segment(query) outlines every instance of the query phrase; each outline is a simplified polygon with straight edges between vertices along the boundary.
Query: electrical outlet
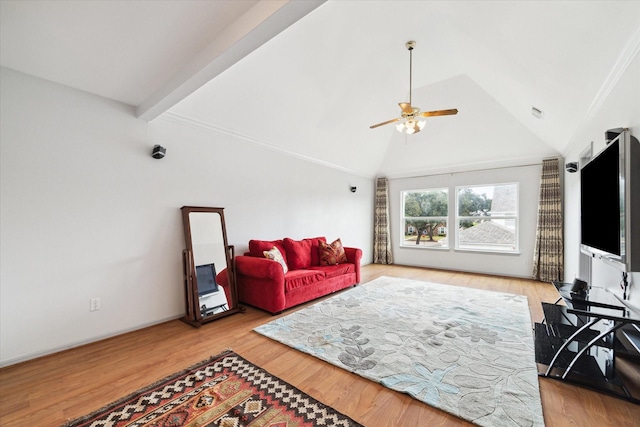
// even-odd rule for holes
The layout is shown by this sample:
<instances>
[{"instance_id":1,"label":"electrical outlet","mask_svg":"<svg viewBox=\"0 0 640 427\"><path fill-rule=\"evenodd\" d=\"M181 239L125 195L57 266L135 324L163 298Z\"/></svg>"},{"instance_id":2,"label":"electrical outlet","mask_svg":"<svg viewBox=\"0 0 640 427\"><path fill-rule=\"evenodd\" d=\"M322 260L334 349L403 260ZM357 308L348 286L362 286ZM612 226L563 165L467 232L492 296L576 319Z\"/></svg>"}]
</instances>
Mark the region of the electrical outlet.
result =
<instances>
[{"instance_id":1,"label":"electrical outlet","mask_svg":"<svg viewBox=\"0 0 640 427\"><path fill-rule=\"evenodd\" d=\"M95 311L100 310L101 306L101 303L100 298L91 298L90 301L90 311Z\"/></svg>"}]
</instances>

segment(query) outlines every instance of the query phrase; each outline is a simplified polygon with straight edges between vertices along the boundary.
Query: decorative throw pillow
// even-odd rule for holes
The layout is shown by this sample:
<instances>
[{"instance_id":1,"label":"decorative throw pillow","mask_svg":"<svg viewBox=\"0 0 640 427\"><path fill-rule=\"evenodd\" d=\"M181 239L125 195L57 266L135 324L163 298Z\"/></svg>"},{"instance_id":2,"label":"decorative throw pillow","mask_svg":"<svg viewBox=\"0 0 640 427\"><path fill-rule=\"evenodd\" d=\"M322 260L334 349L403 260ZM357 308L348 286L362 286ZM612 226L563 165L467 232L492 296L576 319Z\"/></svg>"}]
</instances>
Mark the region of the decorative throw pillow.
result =
<instances>
[{"instance_id":1,"label":"decorative throw pillow","mask_svg":"<svg viewBox=\"0 0 640 427\"><path fill-rule=\"evenodd\" d=\"M319 241L319 245L320 265L326 266L329 265L334 265L347 262L346 255L340 239L339 238L330 244L324 243L326 242Z\"/></svg>"},{"instance_id":2,"label":"decorative throw pillow","mask_svg":"<svg viewBox=\"0 0 640 427\"><path fill-rule=\"evenodd\" d=\"M271 249L271 250L262 252L264 253L265 258L276 261L281 264L282 267L285 275L288 271L288 268L286 263L279 249L275 246Z\"/></svg>"},{"instance_id":3,"label":"decorative throw pillow","mask_svg":"<svg viewBox=\"0 0 640 427\"><path fill-rule=\"evenodd\" d=\"M263 240L249 240L249 252L250 256L263 257L263 252L271 250L275 246L280 252L286 263L287 261L287 255L282 240L267 241Z\"/></svg>"}]
</instances>

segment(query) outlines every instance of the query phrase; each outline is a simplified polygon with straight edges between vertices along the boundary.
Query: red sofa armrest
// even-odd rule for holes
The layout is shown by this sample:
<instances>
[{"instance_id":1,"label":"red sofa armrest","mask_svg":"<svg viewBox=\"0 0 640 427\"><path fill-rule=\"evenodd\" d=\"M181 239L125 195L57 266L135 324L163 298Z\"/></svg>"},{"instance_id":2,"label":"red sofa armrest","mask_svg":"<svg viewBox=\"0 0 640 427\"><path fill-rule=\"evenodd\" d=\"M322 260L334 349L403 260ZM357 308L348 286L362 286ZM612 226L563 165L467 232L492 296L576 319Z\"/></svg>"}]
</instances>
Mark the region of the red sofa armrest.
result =
<instances>
[{"instance_id":1,"label":"red sofa armrest","mask_svg":"<svg viewBox=\"0 0 640 427\"><path fill-rule=\"evenodd\" d=\"M238 296L240 301L255 307L261 308L272 313L277 313L284 310L286 301L285 296L284 271L282 267L278 262L264 258L249 256L235 256L236 272L236 279L238 291Z\"/></svg>"},{"instance_id":2,"label":"red sofa armrest","mask_svg":"<svg viewBox=\"0 0 640 427\"><path fill-rule=\"evenodd\" d=\"M362 250L358 248L344 247L345 252L348 262L355 265L356 279L356 283L360 284L360 271L362 254Z\"/></svg>"},{"instance_id":3,"label":"red sofa armrest","mask_svg":"<svg viewBox=\"0 0 640 427\"><path fill-rule=\"evenodd\" d=\"M236 268L236 272L242 275L249 276L260 279L272 279L284 283L284 272L282 266L276 261L265 258L250 256L235 256Z\"/></svg>"}]
</instances>

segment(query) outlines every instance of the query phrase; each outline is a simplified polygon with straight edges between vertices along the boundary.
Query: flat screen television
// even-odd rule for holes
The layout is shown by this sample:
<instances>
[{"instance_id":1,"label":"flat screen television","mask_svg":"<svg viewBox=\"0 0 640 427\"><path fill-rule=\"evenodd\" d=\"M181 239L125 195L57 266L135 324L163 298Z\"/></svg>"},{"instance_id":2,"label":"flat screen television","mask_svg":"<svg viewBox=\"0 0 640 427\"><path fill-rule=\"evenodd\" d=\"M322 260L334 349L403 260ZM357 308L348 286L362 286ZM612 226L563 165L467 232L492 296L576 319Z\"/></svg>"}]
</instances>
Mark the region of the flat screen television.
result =
<instances>
[{"instance_id":1,"label":"flat screen television","mask_svg":"<svg viewBox=\"0 0 640 427\"><path fill-rule=\"evenodd\" d=\"M198 289L198 293L200 297L202 297L214 293L218 291L218 286L216 282L216 271L214 263L204 265L196 266L196 273Z\"/></svg>"},{"instance_id":2,"label":"flat screen television","mask_svg":"<svg viewBox=\"0 0 640 427\"><path fill-rule=\"evenodd\" d=\"M624 131L615 138L601 151L581 168L581 248L583 252L610 262L623 271L640 271L640 193L640 146L637 139L630 136L629 131Z\"/></svg>"}]
</instances>

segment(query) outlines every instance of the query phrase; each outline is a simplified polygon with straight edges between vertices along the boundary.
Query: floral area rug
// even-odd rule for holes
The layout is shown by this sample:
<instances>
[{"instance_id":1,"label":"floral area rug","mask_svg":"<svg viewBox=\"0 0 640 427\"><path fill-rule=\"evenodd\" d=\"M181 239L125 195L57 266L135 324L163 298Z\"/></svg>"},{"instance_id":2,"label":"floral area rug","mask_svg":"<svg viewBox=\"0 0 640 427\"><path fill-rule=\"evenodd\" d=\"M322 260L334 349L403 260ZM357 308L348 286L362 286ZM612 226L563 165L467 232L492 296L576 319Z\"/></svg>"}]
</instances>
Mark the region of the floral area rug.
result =
<instances>
[{"instance_id":1,"label":"floral area rug","mask_svg":"<svg viewBox=\"0 0 640 427\"><path fill-rule=\"evenodd\" d=\"M67 423L65 427L150 426L177 427L186 426L247 427L256 426L267 427L362 426L351 419L305 394L296 388L256 366L231 351L221 354L162 380L89 415Z\"/></svg>"},{"instance_id":2,"label":"floral area rug","mask_svg":"<svg viewBox=\"0 0 640 427\"><path fill-rule=\"evenodd\" d=\"M430 405L482 426L544 426L534 354L534 343L527 298L525 296L388 277L382 277L347 291L256 328L259 333L395 390L406 393Z\"/></svg>"}]
</instances>

